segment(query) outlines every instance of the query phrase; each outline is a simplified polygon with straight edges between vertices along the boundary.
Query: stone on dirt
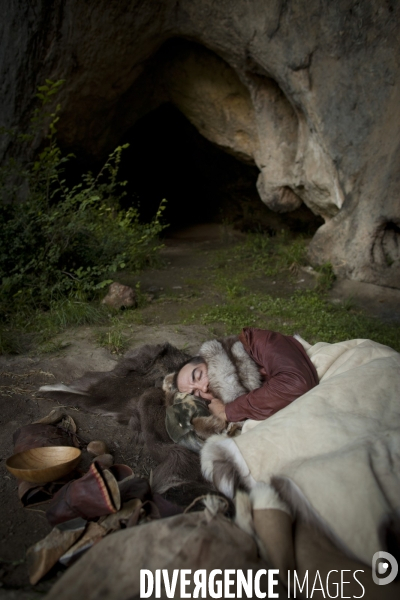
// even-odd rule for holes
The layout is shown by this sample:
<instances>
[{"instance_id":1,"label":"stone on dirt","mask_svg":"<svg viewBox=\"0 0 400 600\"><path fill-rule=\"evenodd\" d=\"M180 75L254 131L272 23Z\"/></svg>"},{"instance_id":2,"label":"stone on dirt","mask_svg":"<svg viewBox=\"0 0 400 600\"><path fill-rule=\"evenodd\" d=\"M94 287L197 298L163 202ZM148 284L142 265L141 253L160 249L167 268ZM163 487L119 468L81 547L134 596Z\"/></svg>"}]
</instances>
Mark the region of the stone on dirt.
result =
<instances>
[{"instance_id":1,"label":"stone on dirt","mask_svg":"<svg viewBox=\"0 0 400 600\"><path fill-rule=\"evenodd\" d=\"M117 282L113 282L110 286L107 294L101 302L112 308L116 309L136 307L137 306L136 293L131 287L121 284Z\"/></svg>"},{"instance_id":2,"label":"stone on dirt","mask_svg":"<svg viewBox=\"0 0 400 600\"><path fill-rule=\"evenodd\" d=\"M88 443L87 450L89 454L96 457L108 453L108 449L106 444L104 441L100 440L93 440L89 444Z\"/></svg>"}]
</instances>

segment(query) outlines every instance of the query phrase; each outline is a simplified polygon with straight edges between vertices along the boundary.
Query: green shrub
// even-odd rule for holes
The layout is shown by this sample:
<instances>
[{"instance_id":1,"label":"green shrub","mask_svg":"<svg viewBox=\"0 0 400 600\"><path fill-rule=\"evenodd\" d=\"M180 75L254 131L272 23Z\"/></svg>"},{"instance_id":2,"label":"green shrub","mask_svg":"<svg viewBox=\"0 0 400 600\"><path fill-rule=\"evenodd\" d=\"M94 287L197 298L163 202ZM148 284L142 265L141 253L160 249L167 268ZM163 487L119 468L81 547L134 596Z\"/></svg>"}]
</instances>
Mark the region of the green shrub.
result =
<instances>
[{"instance_id":1,"label":"green shrub","mask_svg":"<svg viewBox=\"0 0 400 600\"><path fill-rule=\"evenodd\" d=\"M56 141L56 125L60 106L50 113L46 108L62 83L47 80L45 86L40 86L38 95L42 107L35 112L32 121L32 130L24 139L32 139L35 130L48 121L47 143L33 162L25 168L10 160L0 175L0 227L2 238L0 252L0 310L4 317L25 306L49 309L52 303L60 298L70 297L89 300L112 281L111 276L121 268L136 271L154 262L160 247L157 237L164 227L161 220L165 204L164 199L150 224L140 223L138 210L133 207L122 211L120 203L126 183L118 181L118 170L124 146L119 146L111 154L98 175L87 173L77 185L69 187L63 177L64 165L72 156L63 157ZM25 202L17 201L17 191L23 186L28 189L28 196Z\"/></svg>"}]
</instances>

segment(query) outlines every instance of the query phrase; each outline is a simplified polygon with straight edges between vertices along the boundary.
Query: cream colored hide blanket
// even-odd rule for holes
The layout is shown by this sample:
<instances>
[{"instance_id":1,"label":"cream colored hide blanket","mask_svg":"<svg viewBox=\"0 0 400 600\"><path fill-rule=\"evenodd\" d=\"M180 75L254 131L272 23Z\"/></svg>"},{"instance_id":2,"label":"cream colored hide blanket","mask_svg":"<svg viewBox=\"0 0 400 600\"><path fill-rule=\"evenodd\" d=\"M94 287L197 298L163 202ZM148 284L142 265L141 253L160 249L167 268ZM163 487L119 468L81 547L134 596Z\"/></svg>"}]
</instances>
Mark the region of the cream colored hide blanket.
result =
<instances>
[{"instance_id":1,"label":"cream colored hide blanket","mask_svg":"<svg viewBox=\"0 0 400 600\"><path fill-rule=\"evenodd\" d=\"M317 370L320 384L266 421L247 421L240 436L233 438L226 438L220 435L209 438L202 451L202 468L204 475L225 493L233 495L234 477L238 476L247 488L251 489L259 482L271 482L297 516L316 522L345 553L370 565L373 553L384 549L378 537L379 528L389 515L400 514L400 354L389 348L369 340L352 340L335 344L319 343L313 346L304 342L306 350Z\"/></svg>"}]
</instances>

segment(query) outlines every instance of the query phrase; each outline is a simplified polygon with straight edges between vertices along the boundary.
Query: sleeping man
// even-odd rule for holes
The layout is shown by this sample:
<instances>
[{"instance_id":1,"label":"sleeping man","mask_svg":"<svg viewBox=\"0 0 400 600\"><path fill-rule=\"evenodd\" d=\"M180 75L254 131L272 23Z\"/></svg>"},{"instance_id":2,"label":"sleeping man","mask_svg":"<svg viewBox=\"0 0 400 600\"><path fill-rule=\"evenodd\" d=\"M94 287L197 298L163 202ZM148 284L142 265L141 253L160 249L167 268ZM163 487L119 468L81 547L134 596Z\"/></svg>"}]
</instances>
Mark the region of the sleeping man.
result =
<instances>
[{"instance_id":1,"label":"sleeping man","mask_svg":"<svg viewBox=\"0 0 400 600\"><path fill-rule=\"evenodd\" d=\"M173 380L173 387L180 392L186 392L210 401L209 409L212 414L226 422L238 422L246 419L263 420L271 416L317 385L319 381L316 370L301 343L294 337L267 330L252 328L244 328L239 336L232 336L224 339L207 341L200 348L199 355L183 363L175 374Z\"/></svg>"}]
</instances>

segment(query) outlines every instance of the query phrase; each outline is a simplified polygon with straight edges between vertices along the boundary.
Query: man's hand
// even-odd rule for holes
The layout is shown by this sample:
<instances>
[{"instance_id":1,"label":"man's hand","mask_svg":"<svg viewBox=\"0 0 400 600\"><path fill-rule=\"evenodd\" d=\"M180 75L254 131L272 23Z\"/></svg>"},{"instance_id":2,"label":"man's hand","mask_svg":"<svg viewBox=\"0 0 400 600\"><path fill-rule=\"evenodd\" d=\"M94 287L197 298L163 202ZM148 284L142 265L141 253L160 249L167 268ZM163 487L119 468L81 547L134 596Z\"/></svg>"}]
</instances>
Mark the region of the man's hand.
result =
<instances>
[{"instance_id":1,"label":"man's hand","mask_svg":"<svg viewBox=\"0 0 400 600\"><path fill-rule=\"evenodd\" d=\"M207 401L209 401L213 400L213 396L211 393L207 392L202 392L198 390L197 390L194 392L194 396L199 397Z\"/></svg>"},{"instance_id":2,"label":"man's hand","mask_svg":"<svg viewBox=\"0 0 400 600\"><path fill-rule=\"evenodd\" d=\"M211 401L208 406L209 410L214 416L218 417L226 422L227 420L226 418L225 407L224 403L219 399L216 398L212 398Z\"/></svg>"}]
</instances>

